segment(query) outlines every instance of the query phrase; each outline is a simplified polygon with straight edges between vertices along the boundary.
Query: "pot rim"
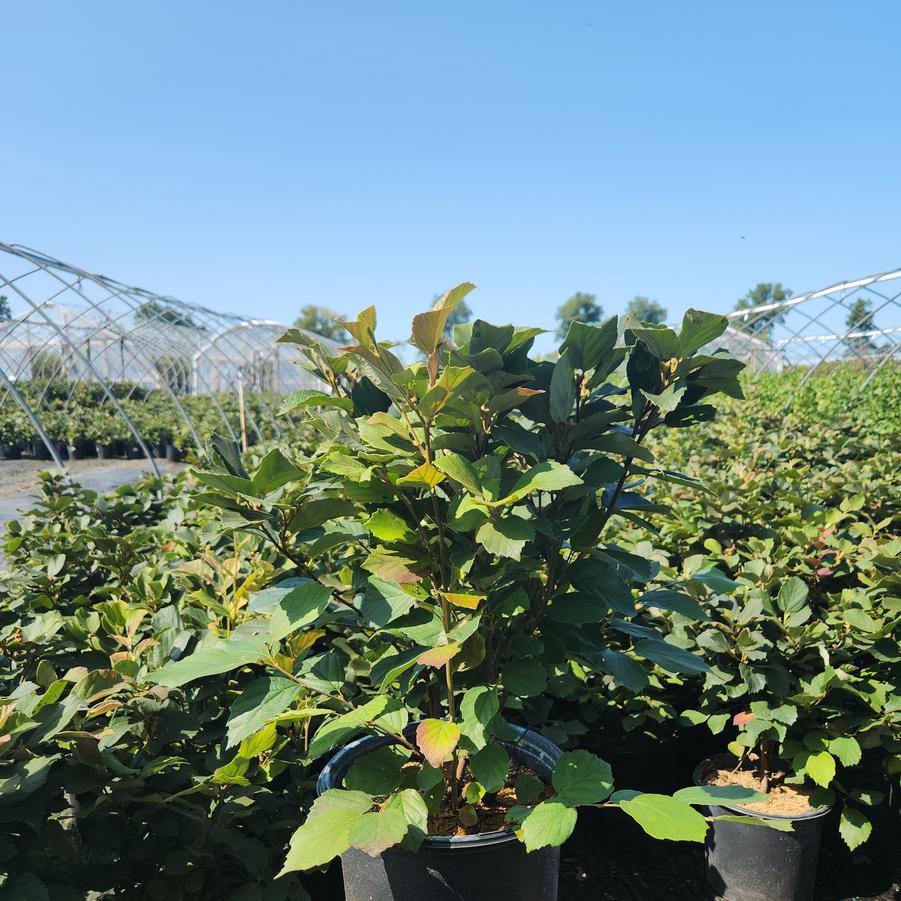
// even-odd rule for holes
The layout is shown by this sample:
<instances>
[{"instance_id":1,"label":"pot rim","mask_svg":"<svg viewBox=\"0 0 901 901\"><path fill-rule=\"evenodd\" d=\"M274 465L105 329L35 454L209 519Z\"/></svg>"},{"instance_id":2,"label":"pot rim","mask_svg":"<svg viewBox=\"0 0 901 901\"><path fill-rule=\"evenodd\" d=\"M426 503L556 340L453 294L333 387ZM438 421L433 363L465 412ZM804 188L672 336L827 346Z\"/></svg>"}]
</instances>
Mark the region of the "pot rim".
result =
<instances>
[{"instance_id":1,"label":"pot rim","mask_svg":"<svg viewBox=\"0 0 901 901\"><path fill-rule=\"evenodd\" d=\"M452 836L427 835L420 848L435 851L461 851L498 844L503 844L518 840L512 828L504 828L474 835ZM332 787L329 783L335 780L335 772L345 754L367 744L374 750L392 744L398 743L393 736L385 735L376 736L364 735L343 746L334 754L323 768L316 782L315 791L317 796ZM501 740L497 741L509 749L530 745L557 759L564 753L558 746L539 733L518 725L507 723L508 727L518 734L514 741ZM403 730L405 735L414 733L419 721L411 721Z\"/></svg>"},{"instance_id":2,"label":"pot rim","mask_svg":"<svg viewBox=\"0 0 901 901\"><path fill-rule=\"evenodd\" d=\"M832 810L832 805L826 805L815 808L807 813L790 815L782 814L771 814L738 805L731 805L723 803L714 803L706 806L715 806L741 815L750 816L762 819L770 819L782 821L807 820L816 819L824 816ZM715 762L727 758L734 761L734 756L724 753L709 757L701 761L695 768L693 772L693 781L696 786L703 786L707 784L703 780L703 776L709 767Z\"/></svg>"}]
</instances>

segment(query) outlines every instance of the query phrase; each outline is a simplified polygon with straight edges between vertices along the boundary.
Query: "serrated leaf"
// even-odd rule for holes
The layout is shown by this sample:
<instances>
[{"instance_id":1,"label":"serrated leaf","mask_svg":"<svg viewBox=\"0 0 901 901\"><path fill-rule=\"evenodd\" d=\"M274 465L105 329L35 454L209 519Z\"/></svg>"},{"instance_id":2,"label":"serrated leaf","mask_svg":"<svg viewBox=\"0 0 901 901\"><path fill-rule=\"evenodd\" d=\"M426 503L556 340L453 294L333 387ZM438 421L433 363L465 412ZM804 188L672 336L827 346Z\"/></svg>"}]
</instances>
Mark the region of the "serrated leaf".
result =
<instances>
[{"instance_id":1,"label":"serrated leaf","mask_svg":"<svg viewBox=\"0 0 901 901\"><path fill-rule=\"evenodd\" d=\"M819 785L824 788L828 788L835 776L836 770L835 758L827 751L823 751L809 755L804 767L807 774Z\"/></svg>"},{"instance_id":2,"label":"serrated leaf","mask_svg":"<svg viewBox=\"0 0 901 901\"><path fill-rule=\"evenodd\" d=\"M363 755L354 761L344 778L344 788L351 790L358 790L374 796L388 795L399 787L401 780L401 769L410 757L409 750L399 745L387 745Z\"/></svg>"},{"instance_id":3,"label":"serrated leaf","mask_svg":"<svg viewBox=\"0 0 901 901\"><path fill-rule=\"evenodd\" d=\"M378 539L389 542L398 541L412 544L416 539L416 535L407 523L400 516L387 509L383 508L374 512L364 523L368 531Z\"/></svg>"},{"instance_id":4,"label":"serrated leaf","mask_svg":"<svg viewBox=\"0 0 901 901\"><path fill-rule=\"evenodd\" d=\"M363 617L374 625L383 627L409 612L418 599L407 592L400 586L395 583L373 576L368 579L360 608L360 612Z\"/></svg>"},{"instance_id":5,"label":"serrated leaf","mask_svg":"<svg viewBox=\"0 0 901 901\"><path fill-rule=\"evenodd\" d=\"M872 832L872 824L862 812L854 808L845 806L842 810L840 819L839 832L846 845L853 851L868 840Z\"/></svg>"},{"instance_id":6,"label":"serrated leaf","mask_svg":"<svg viewBox=\"0 0 901 901\"><path fill-rule=\"evenodd\" d=\"M461 645L457 643L450 643L448 644L432 648L422 653L417 659L417 663L435 668L439 668L443 666L461 650Z\"/></svg>"},{"instance_id":7,"label":"serrated leaf","mask_svg":"<svg viewBox=\"0 0 901 901\"><path fill-rule=\"evenodd\" d=\"M481 525L476 533L476 540L486 551L497 556L504 557L519 561L525 544L534 537L534 530L531 524L516 516L512 515L494 521L488 521Z\"/></svg>"},{"instance_id":8,"label":"serrated leaf","mask_svg":"<svg viewBox=\"0 0 901 901\"><path fill-rule=\"evenodd\" d=\"M313 624L327 609L331 600L331 590L318 582L307 582L293 588L273 607L269 609L270 617L269 629L272 640L276 642L293 632Z\"/></svg>"},{"instance_id":9,"label":"serrated leaf","mask_svg":"<svg viewBox=\"0 0 901 901\"><path fill-rule=\"evenodd\" d=\"M323 723L316 731L307 752L307 756L312 760L320 756L358 732L365 724L374 720L384 712L388 704L388 698L382 694L371 699L363 705Z\"/></svg>"},{"instance_id":10,"label":"serrated leaf","mask_svg":"<svg viewBox=\"0 0 901 901\"><path fill-rule=\"evenodd\" d=\"M828 749L831 754L839 759L844 766L853 766L860 762L862 755L861 747L855 738L848 736L842 736L828 741Z\"/></svg>"},{"instance_id":11,"label":"serrated leaf","mask_svg":"<svg viewBox=\"0 0 901 901\"><path fill-rule=\"evenodd\" d=\"M672 644L663 640L641 639L635 643L634 650L638 655L654 662L669 672L678 673L705 673L709 671L709 666L704 659Z\"/></svg>"},{"instance_id":12,"label":"serrated leaf","mask_svg":"<svg viewBox=\"0 0 901 901\"><path fill-rule=\"evenodd\" d=\"M629 799L624 799L619 802L621 809L638 823L646 833L655 838L679 841L704 841L708 826L705 818L688 804L669 796L651 793L638 795Z\"/></svg>"},{"instance_id":13,"label":"serrated leaf","mask_svg":"<svg viewBox=\"0 0 901 901\"><path fill-rule=\"evenodd\" d=\"M714 785L684 787L673 794L676 799L692 805L718 805L743 804L766 801L769 796L765 793L741 786L735 785L718 786Z\"/></svg>"},{"instance_id":14,"label":"serrated leaf","mask_svg":"<svg viewBox=\"0 0 901 901\"><path fill-rule=\"evenodd\" d=\"M425 462L397 480L397 485L404 487L410 486L419 487L423 487L431 490L439 484L445 479L445 474L430 463Z\"/></svg>"},{"instance_id":15,"label":"serrated leaf","mask_svg":"<svg viewBox=\"0 0 901 901\"><path fill-rule=\"evenodd\" d=\"M307 870L324 865L350 848L350 830L372 806L372 798L361 792L330 789L315 800L304 824L293 833L284 866L278 875L299 870Z\"/></svg>"},{"instance_id":16,"label":"serrated leaf","mask_svg":"<svg viewBox=\"0 0 901 901\"><path fill-rule=\"evenodd\" d=\"M771 818L737 815L720 815L711 818L715 821L720 821L736 823L741 825L745 825L763 827L774 829L781 832L794 832L792 820L779 820Z\"/></svg>"},{"instance_id":17,"label":"serrated leaf","mask_svg":"<svg viewBox=\"0 0 901 901\"><path fill-rule=\"evenodd\" d=\"M476 609L481 602L485 600L485 595L437 591L437 594L452 605L468 609Z\"/></svg>"},{"instance_id":18,"label":"serrated leaf","mask_svg":"<svg viewBox=\"0 0 901 901\"><path fill-rule=\"evenodd\" d=\"M316 389L298 389L285 396L279 406L278 413L282 415L312 406L337 408L348 411L353 410L353 401L347 397L339 397Z\"/></svg>"},{"instance_id":19,"label":"serrated leaf","mask_svg":"<svg viewBox=\"0 0 901 901\"><path fill-rule=\"evenodd\" d=\"M533 697L543 693L547 683L547 673L543 665L537 660L526 659L512 661L505 666L502 675L502 684L507 691L518 697Z\"/></svg>"},{"instance_id":20,"label":"serrated leaf","mask_svg":"<svg viewBox=\"0 0 901 901\"><path fill-rule=\"evenodd\" d=\"M499 710L499 698L496 690L487 686L475 686L465 692L460 704L461 726L461 732L472 744L477 750L485 746L487 741L489 725Z\"/></svg>"},{"instance_id":21,"label":"serrated leaf","mask_svg":"<svg viewBox=\"0 0 901 901\"><path fill-rule=\"evenodd\" d=\"M525 843L527 853L546 846L560 846L571 836L577 820L577 813L575 809L555 799L551 799L542 802L533 809L529 811L522 821L517 833Z\"/></svg>"},{"instance_id":22,"label":"serrated leaf","mask_svg":"<svg viewBox=\"0 0 901 901\"><path fill-rule=\"evenodd\" d=\"M269 656L265 638L260 637L252 639L231 639L215 641L202 646L189 655L177 661L171 661L148 676L148 680L171 688L179 687L201 678L238 669Z\"/></svg>"},{"instance_id":23,"label":"serrated leaf","mask_svg":"<svg viewBox=\"0 0 901 901\"><path fill-rule=\"evenodd\" d=\"M456 453L449 453L435 459L434 464L438 469L454 481L461 485L474 495L480 495L482 491L481 483L477 474L469 460Z\"/></svg>"},{"instance_id":24,"label":"serrated leaf","mask_svg":"<svg viewBox=\"0 0 901 901\"><path fill-rule=\"evenodd\" d=\"M486 502L486 506L493 507L505 506L516 503L535 491L551 492L584 484L581 479L569 466L553 461L545 461L534 466L522 475L516 482L508 495L496 501Z\"/></svg>"},{"instance_id":25,"label":"serrated leaf","mask_svg":"<svg viewBox=\"0 0 901 901\"><path fill-rule=\"evenodd\" d=\"M459 726L455 723L436 719L426 719L421 721L416 730L416 744L430 765L434 767L440 767L457 746L461 734Z\"/></svg>"},{"instance_id":26,"label":"serrated leaf","mask_svg":"<svg viewBox=\"0 0 901 901\"><path fill-rule=\"evenodd\" d=\"M470 769L475 779L484 787L487 792L498 792L505 784L510 765L510 758L508 753L502 745L494 743L486 745L470 758Z\"/></svg>"},{"instance_id":27,"label":"serrated leaf","mask_svg":"<svg viewBox=\"0 0 901 901\"><path fill-rule=\"evenodd\" d=\"M348 838L351 846L365 852L372 857L376 857L388 848L400 843L406 834L408 827L408 823L403 811L398 804L386 804L377 811L364 813L351 827Z\"/></svg>"},{"instance_id":28,"label":"serrated leaf","mask_svg":"<svg viewBox=\"0 0 901 901\"><path fill-rule=\"evenodd\" d=\"M261 728L270 720L287 710L301 689L292 679L278 675L260 677L251 682L231 705L226 728L226 748L230 748Z\"/></svg>"},{"instance_id":29,"label":"serrated leaf","mask_svg":"<svg viewBox=\"0 0 901 901\"><path fill-rule=\"evenodd\" d=\"M544 790L545 786L541 779L529 773L521 773L516 780L514 788L517 802L524 805L530 804L536 800Z\"/></svg>"},{"instance_id":30,"label":"serrated leaf","mask_svg":"<svg viewBox=\"0 0 901 901\"><path fill-rule=\"evenodd\" d=\"M605 800L613 790L613 774L609 764L586 750L565 751L555 765L552 776L552 783L562 801L573 804L594 804Z\"/></svg>"}]
</instances>

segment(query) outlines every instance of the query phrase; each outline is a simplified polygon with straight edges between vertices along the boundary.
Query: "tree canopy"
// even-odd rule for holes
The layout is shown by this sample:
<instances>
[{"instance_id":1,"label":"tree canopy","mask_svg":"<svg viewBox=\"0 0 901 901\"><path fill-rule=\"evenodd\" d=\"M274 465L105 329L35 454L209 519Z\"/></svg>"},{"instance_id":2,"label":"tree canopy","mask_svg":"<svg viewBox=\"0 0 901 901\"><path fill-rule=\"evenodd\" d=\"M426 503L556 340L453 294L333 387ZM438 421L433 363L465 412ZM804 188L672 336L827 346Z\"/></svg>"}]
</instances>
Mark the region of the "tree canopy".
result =
<instances>
[{"instance_id":1,"label":"tree canopy","mask_svg":"<svg viewBox=\"0 0 901 901\"><path fill-rule=\"evenodd\" d=\"M878 327L875 322L871 301L866 298L861 297L856 299L849 310L846 320L846 326L851 332L860 333L876 331ZM873 336L857 334L846 339L849 354L877 350L878 345Z\"/></svg>"},{"instance_id":2,"label":"tree canopy","mask_svg":"<svg viewBox=\"0 0 901 901\"><path fill-rule=\"evenodd\" d=\"M8 299L5 295L0 295L0 322L11 320L11 308Z\"/></svg>"},{"instance_id":3,"label":"tree canopy","mask_svg":"<svg viewBox=\"0 0 901 901\"><path fill-rule=\"evenodd\" d=\"M596 301L596 295L583 292L576 292L563 304L559 307L556 313L558 324L556 335L561 340L565 339L572 321L589 324L600 322L603 314L603 308Z\"/></svg>"},{"instance_id":4,"label":"tree canopy","mask_svg":"<svg viewBox=\"0 0 901 901\"><path fill-rule=\"evenodd\" d=\"M745 295L736 302L734 310L745 310L772 303L780 303L792 297L792 290L783 287L780 281L776 283L759 283ZM775 325L783 321L785 317L785 309L773 309L750 316L746 322L742 322L740 327L753 334L765 337L770 335Z\"/></svg>"},{"instance_id":5,"label":"tree canopy","mask_svg":"<svg viewBox=\"0 0 901 901\"><path fill-rule=\"evenodd\" d=\"M667 309L657 302L644 296L636 295L628 304L626 312L641 321L650 323L661 324L665 323L667 316Z\"/></svg>"},{"instance_id":6,"label":"tree canopy","mask_svg":"<svg viewBox=\"0 0 901 901\"><path fill-rule=\"evenodd\" d=\"M306 305L301 308L298 316L294 322L294 326L308 331L325 338L336 341L343 341L349 336L341 321L345 318L342 314L337 313L326 307L314 305Z\"/></svg>"}]
</instances>

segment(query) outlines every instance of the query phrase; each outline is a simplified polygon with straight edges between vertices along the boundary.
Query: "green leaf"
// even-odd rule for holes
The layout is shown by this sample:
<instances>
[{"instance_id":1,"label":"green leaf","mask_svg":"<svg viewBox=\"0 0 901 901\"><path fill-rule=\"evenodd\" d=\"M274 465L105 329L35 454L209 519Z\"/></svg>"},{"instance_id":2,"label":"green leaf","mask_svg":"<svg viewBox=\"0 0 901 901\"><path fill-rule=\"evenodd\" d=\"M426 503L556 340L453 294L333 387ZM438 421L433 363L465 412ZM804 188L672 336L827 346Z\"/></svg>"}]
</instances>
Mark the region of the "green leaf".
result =
<instances>
[{"instance_id":1,"label":"green leaf","mask_svg":"<svg viewBox=\"0 0 901 901\"><path fill-rule=\"evenodd\" d=\"M553 421L559 423L566 422L571 415L576 397L576 385L574 377L574 370L569 350L564 350L560 355L554 367L550 383L549 396L550 414Z\"/></svg>"},{"instance_id":2,"label":"green leaf","mask_svg":"<svg viewBox=\"0 0 901 901\"><path fill-rule=\"evenodd\" d=\"M475 286L471 283L465 282L452 289L438 300L431 311L414 316L412 327L412 343L420 350L427 355L432 354L441 343L447 321L454 309Z\"/></svg>"},{"instance_id":3,"label":"green leaf","mask_svg":"<svg viewBox=\"0 0 901 901\"><path fill-rule=\"evenodd\" d=\"M388 698L382 694L371 699L359 707L325 722L317 729L307 753L307 757L312 760L317 758L359 731L365 724L374 720L384 712L388 704Z\"/></svg>"},{"instance_id":4,"label":"green leaf","mask_svg":"<svg viewBox=\"0 0 901 901\"><path fill-rule=\"evenodd\" d=\"M318 582L306 582L293 588L270 610L270 635L273 641L277 642L289 634L312 624L325 612L331 602L331 590Z\"/></svg>"},{"instance_id":5,"label":"green leaf","mask_svg":"<svg viewBox=\"0 0 901 901\"><path fill-rule=\"evenodd\" d=\"M853 766L860 762L862 755L861 747L855 738L848 736L843 736L828 741L828 749L831 754L839 759L844 766Z\"/></svg>"},{"instance_id":6,"label":"green leaf","mask_svg":"<svg viewBox=\"0 0 901 901\"><path fill-rule=\"evenodd\" d=\"M590 445L593 449L609 453L642 460L649 463L653 463L655 459L653 453L647 448L641 445L629 436L617 431L612 431L592 441Z\"/></svg>"},{"instance_id":7,"label":"green leaf","mask_svg":"<svg viewBox=\"0 0 901 901\"><path fill-rule=\"evenodd\" d=\"M306 473L291 462L281 451L276 448L266 454L260 463L252 479L255 488L260 495L265 496L291 482L306 480Z\"/></svg>"},{"instance_id":8,"label":"green leaf","mask_svg":"<svg viewBox=\"0 0 901 901\"><path fill-rule=\"evenodd\" d=\"M723 815L713 817L712 820L719 821L731 822L743 825L763 827L774 829L781 832L794 832L792 820L779 820L772 818L738 815Z\"/></svg>"},{"instance_id":9,"label":"green leaf","mask_svg":"<svg viewBox=\"0 0 901 901\"><path fill-rule=\"evenodd\" d=\"M431 490L439 484L445 479L445 474L430 463L425 462L397 480L397 485L403 487L408 486L423 487Z\"/></svg>"},{"instance_id":10,"label":"green leaf","mask_svg":"<svg viewBox=\"0 0 901 901\"><path fill-rule=\"evenodd\" d=\"M707 822L703 816L686 803L669 796L651 793L637 795L633 798L619 801L622 810L639 824L645 832L655 838L679 841L692 841L703 842L707 831Z\"/></svg>"},{"instance_id":11,"label":"green leaf","mask_svg":"<svg viewBox=\"0 0 901 901\"><path fill-rule=\"evenodd\" d=\"M708 587L713 591L717 593L728 594L734 591L738 587L738 583L727 576L717 568L712 566L704 570L696 573L691 576L692 580L700 582Z\"/></svg>"},{"instance_id":12,"label":"green leaf","mask_svg":"<svg viewBox=\"0 0 901 901\"><path fill-rule=\"evenodd\" d=\"M502 676L502 684L509 693L518 697L535 697L543 692L547 683L547 674L543 665L538 660L513 660L505 666Z\"/></svg>"},{"instance_id":13,"label":"green leaf","mask_svg":"<svg viewBox=\"0 0 901 901\"><path fill-rule=\"evenodd\" d=\"M178 661L171 661L148 676L148 680L171 688L179 687L198 679L239 669L249 664L268 657L269 653L265 638L259 637L251 639L229 639L210 642L198 648L190 655Z\"/></svg>"},{"instance_id":14,"label":"green leaf","mask_svg":"<svg viewBox=\"0 0 901 901\"><path fill-rule=\"evenodd\" d=\"M618 319L614 315L601 324L590 324L574 321L570 325L564 342L561 346L561 352L568 351L573 366L584 371L593 370L611 358L618 335Z\"/></svg>"},{"instance_id":15,"label":"green leaf","mask_svg":"<svg viewBox=\"0 0 901 901\"><path fill-rule=\"evenodd\" d=\"M405 591L397 584L373 576L368 579L360 610L361 615L372 624L382 627L409 612L418 599Z\"/></svg>"},{"instance_id":16,"label":"green leaf","mask_svg":"<svg viewBox=\"0 0 901 901\"><path fill-rule=\"evenodd\" d=\"M370 533L380 540L390 542L398 541L412 544L416 539L415 534L406 521L390 510L383 508L376 511L363 522Z\"/></svg>"},{"instance_id":17,"label":"green leaf","mask_svg":"<svg viewBox=\"0 0 901 901\"><path fill-rule=\"evenodd\" d=\"M510 758L508 753L502 745L494 743L486 745L470 758L470 768L474 777L489 793L500 791L505 785L510 766Z\"/></svg>"},{"instance_id":18,"label":"green leaf","mask_svg":"<svg viewBox=\"0 0 901 901\"><path fill-rule=\"evenodd\" d=\"M689 308L684 315L681 330L679 336L679 356L684 359L722 335L728 326L728 320L726 316L718 315L704 312Z\"/></svg>"},{"instance_id":19,"label":"green leaf","mask_svg":"<svg viewBox=\"0 0 901 901\"><path fill-rule=\"evenodd\" d=\"M508 495L500 500L488 503L487 506L494 507L510 505L521 500L534 491L556 491L583 484L582 480L575 474L569 466L553 461L545 461L534 466L519 478Z\"/></svg>"},{"instance_id":20,"label":"green leaf","mask_svg":"<svg viewBox=\"0 0 901 901\"><path fill-rule=\"evenodd\" d=\"M846 845L853 851L868 840L872 832L872 824L862 812L854 808L846 806L842 809L840 820L839 832Z\"/></svg>"},{"instance_id":21,"label":"green leaf","mask_svg":"<svg viewBox=\"0 0 901 901\"><path fill-rule=\"evenodd\" d=\"M379 811L364 813L352 826L348 837L351 846L365 852L375 858L388 848L400 843L406 834L408 827L407 820L401 805L385 803Z\"/></svg>"},{"instance_id":22,"label":"green leaf","mask_svg":"<svg viewBox=\"0 0 901 901\"><path fill-rule=\"evenodd\" d=\"M711 785L703 785L684 788L675 792L673 796L676 800L695 805L717 805L744 804L765 801L770 797L765 793L736 785L715 786Z\"/></svg>"},{"instance_id":23,"label":"green leaf","mask_svg":"<svg viewBox=\"0 0 901 901\"><path fill-rule=\"evenodd\" d=\"M303 498L288 525L288 531L294 533L313 528L329 521L350 515L356 512L356 508L354 504L342 498L329 498L311 499Z\"/></svg>"},{"instance_id":24,"label":"green leaf","mask_svg":"<svg viewBox=\"0 0 901 901\"><path fill-rule=\"evenodd\" d=\"M351 398L332 395L320 390L308 389L300 389L291 392L283 398L278 410L279 415L290 413L300 409L316 406L337 408L349 411L353 410L353 402Z\"/></svg>"},{"instance_id":25,"label":"green leaf","mask_svg":"<svg viewBox=\"0 0 901 901\"><path fill-rule=\"evenodd\" d=\"M476 534L476 541L489 553L497 556L520 560L522 551L526 544L534 535L534 530L531 524L515 515L510 515L495 521L488 521L480 526Z\"/></svg>"},{"instance_id":26,"label":"green leaf","mask_svg":"<svg viewBox=\"0 0 901 901\"><path fill-rule=\"evenodd\" d=\"M560 846L570 837L576 824L577 814L575 809L555 799L550 799L540 803L525 816L517 832L525 843L527 853L546 846Z\"/></svg>"},{"instance_id":27,"label":"green leaf","mask_svg":"<svg viewBox=\"0 0 901 901\"><path fill-rule=\"evenodd\" d=\"M669 589L659 589L646 593L638 598L639 602L647 606L674 611L692 619L703 621L710 620L709 616L697 601L686 594Z\"/></svg>"},{"instance_id":28,"label":"green leaf","mask_svg":"<svg viewBox=\"0 0 901 901\"><path fill-rule=\"evenodd\" d=\"M517 778L515 784L515 789L516 799L519 804L530 804L536 800L544 790L545 786L541 779L530 773L521 773Z\"/></svg>"},{"instance_id":29,"label":"green leaf","mask_svg":"<svg viewBox=\"0 0 901 901\"><path fill-rule=\"evenodd\" d=\"M499 699L496 689L483 685L470 688L465 692L460 704L461 726L461 732L477 750L484 747L487 742L489 725L499 710Z\"/></svg>"},{"instance_id":30,"label":"green leaf","mask_svg":"<svg viewBox=\"0 0 901 901\"><path fill-rule=\"evenodd\" d=\"M819 785L824 788L828 788L835 776L836 770L835 758L827 751L821 751L808 757L804 767L807 774Z\"/></svg>"},{"instance_id":31,"label":"green leaf","mask_svg":"<svg viewBox=\"0 0 901 901\"><path fill-rule=\"evenodd\" d=\"M324 865L350 848L350 830L372 806L372 798L361 792L330 789L315 800L304 824L293 833L284 865L278 876L297 870L307 870Z\"/></svg>"},{"instance_id":32,"label":"green leaf","mask_svg":"<svg viewBox=\"0 0 901 901\"><path fill-rule=\"evenodd\" d=\"M453 481L461 485L474 495L480 495L482 491L481 482L471 463L464 457L456 453L449 453L434 460L434 465Z\"/></svg>"},{"instance_id":33,"label":"green leaf","mask_svg":"<svg viewBox=\"0 0 901 901\"><path fill-rule=\"evenodd\" d=\"M586 750L566 751L556 763L552 775L552 782L562 802L576 805L600 803L609 796L613 788L613 776L609 764Z\"/></svg>"},{"instance_id":34,"label":"green leaf","mask_svg":"<svg viewBox=\"0 0 901 901\"><path fill-rule=\"evenodd\" d=\"M634 648L636 654L657 664L669 672L678 673L705 673L709 671L709 667L704 659L672 644L663 640L647 639L641 639L635 643Z\"/></svg>"},{"instance_id":35,"label":"green leaf","mask_svg":"<svg viewBox=\"0 0 901 901\"><path fill-rule=\"evenodd\" d=\"M776 601L777 608L784 613L797 613L806 605L808 594L808 587L799 577L791 577L782 583Z\"/></svg>"},{"instance_id":36,"label":"green leaf","mask_svg":"<svg viewBox=\"0 0 901 901\"><path fill-rule=\"evenodd\" d=\"M401 782L401 768L411 756L409 750L397 745L387 745L360 757L351 766L344 779L344 788L351 790L359 790L375 796L388 795L397 789Z\"/></svg>"},{"instance_id":37,"label":"green leaf","mask_svg":"<svg viewBox=\"0 0 901 901\"><path fill-rule=\"evenodd\" d=\"M416 730L416 744L430 765L437 767L441 766L456 747L459 741L461 734L459 726L455 723L436 719L423 719Z\"/></svg>"},{"instance_id":38,"label":"green leaf","mask_svg":"<svg viewBox=\"0 0 901 901\"><path fill-rule=\"evenodd\" d=\"M396 807L401 810L408 824L408 828L402 843L404 848L413 852L417 851L428 833L428 808L421 794L414 789L406 789L390 797L385 803L385 807Z\"/></svg>"},{"instance_id":39,"label":"green leaf","mask_svg":"<svg viewBox=\"0 0 901 901\"><path fill-rule=\"evenodd\" d=\"M284 676L274 675L259 677L251 682L231 705L226 728L226 748L230 748L261 728L270 720L285 711L292 703L300 689L294 681Z\"/></svg>"},{"instance_id":40,"label":"green leaf","mask_svg":"<svg viewBox=\"0 0 901 901\"><path fill-rule=\"evenodd\" d=\"M0 804L5 804L21 801L45 784L50 771L55 762L61 758L59 754L47 757L35 757L29 760L17 762L1 770L4 776L0 780Z\"/></svg>"}]
</instances>

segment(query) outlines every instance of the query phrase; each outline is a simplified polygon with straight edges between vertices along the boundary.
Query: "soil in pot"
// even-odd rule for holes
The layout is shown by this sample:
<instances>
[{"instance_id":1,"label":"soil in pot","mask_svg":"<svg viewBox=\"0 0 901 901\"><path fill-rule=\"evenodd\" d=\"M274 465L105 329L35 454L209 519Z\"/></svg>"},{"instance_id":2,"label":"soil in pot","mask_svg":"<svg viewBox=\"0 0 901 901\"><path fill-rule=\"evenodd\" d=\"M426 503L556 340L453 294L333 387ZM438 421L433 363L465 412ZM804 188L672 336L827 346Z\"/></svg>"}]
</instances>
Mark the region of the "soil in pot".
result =
<instances>
[{"instance_id":1,"label":"soil in pot","mask_svg":"<svg viewBox=\"0 0 901 901\"><path fill-rule=\"evenodd\" d=\"M497 901L501 898L514 898L518 901L557 901L560 847L546 847L527 854L525 847L508 828L477 834L429 834L416 854L398 847L390 848L375 858L352 848L341 857L347 901L475 901ZM520 734L515 742L503 742L513 762L529 770L547 784L561 750L540 735L517 727L511 727ZM346 774L357 759L394 742L392 737L369 737L351 743L341 750L324 770L317 785L318 792L342 786ZM493 825L492 816L506 810L503 795L501 801L489 800L482 829ZM430 829L441 830L440 818L431 818ZM416 722L407 727L410 738L415 734Z\"/></svg>"},{"instance_id":2,"label":"soil in pot","mask_svg":"<svg viewBox=\"0 0 901 901\"><path fill-rule=\"evenodd\" d=\"M749 816L791 823L792 832L784 832L771 828L725 821L712 822L707 834L706 851L709 884L717 894L732 901L810 901L813 897L823 823L830 811L829 807L812 808L806 792L802 789L777 783L770 786L771 797L767 801L741 806L710 806L709 813L713 816ZM731 755L722 755L701 763L694 772L694 784L699 785L714 784L718 785L737 784L760 789L760 783L755 774L738 768L736 761Z\"/></svg>"}]
</instances>

